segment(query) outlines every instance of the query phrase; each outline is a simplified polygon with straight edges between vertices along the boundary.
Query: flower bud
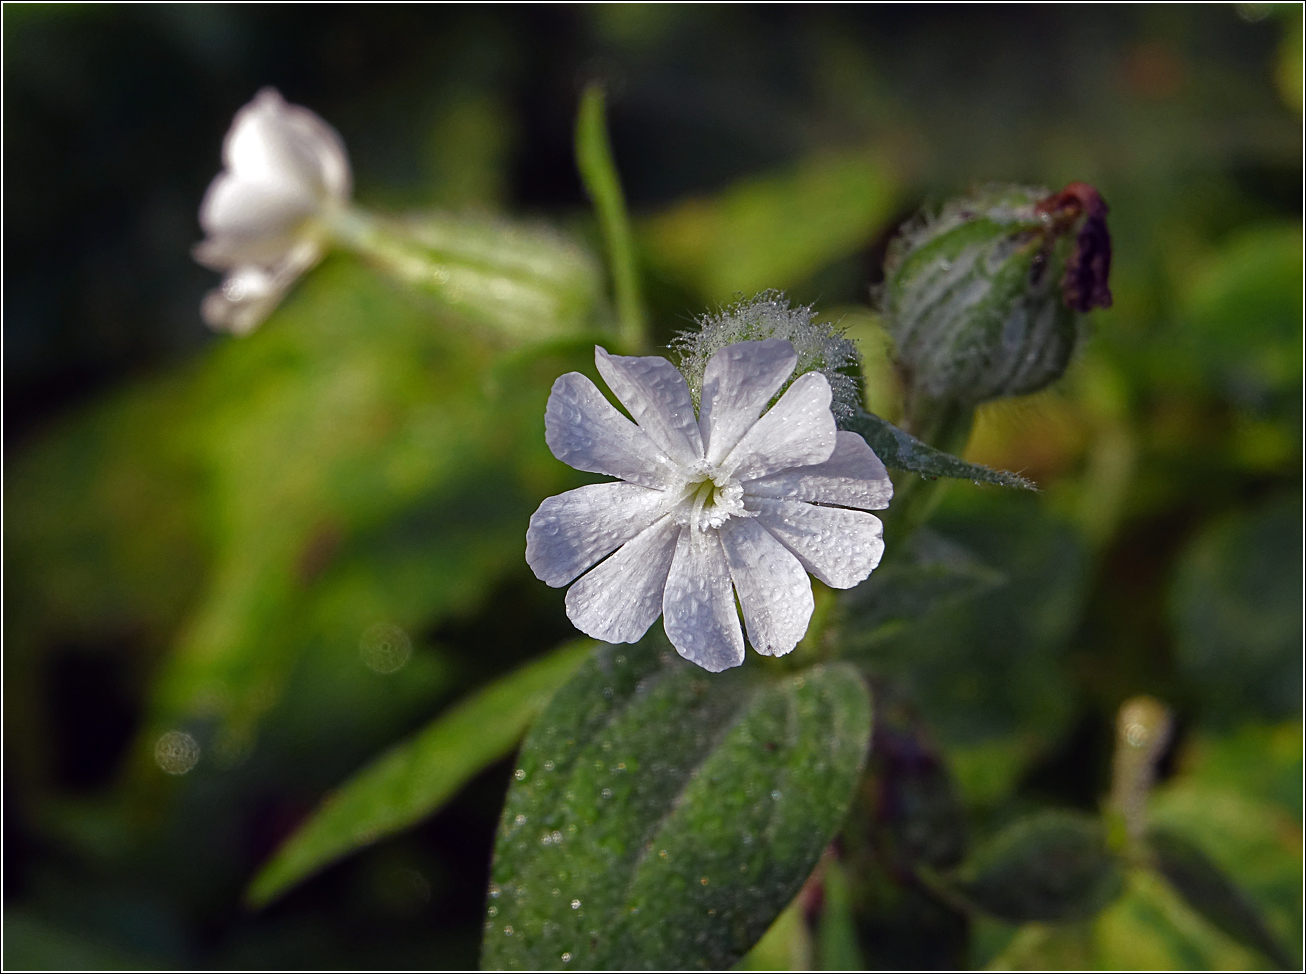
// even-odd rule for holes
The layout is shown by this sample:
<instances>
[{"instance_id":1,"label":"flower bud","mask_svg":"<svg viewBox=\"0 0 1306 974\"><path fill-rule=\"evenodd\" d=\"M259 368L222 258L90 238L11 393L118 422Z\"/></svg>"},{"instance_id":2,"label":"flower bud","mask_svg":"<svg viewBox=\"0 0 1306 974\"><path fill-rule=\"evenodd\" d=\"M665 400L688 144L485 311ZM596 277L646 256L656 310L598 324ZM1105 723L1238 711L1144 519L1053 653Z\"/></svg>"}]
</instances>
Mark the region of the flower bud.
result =
<instances>
[{"instance_id":1,"label":"flower bud","mask_svg":"<svg viewBox=\"0 0 1306 974\"><path fill-rule=\"evenodd\" d=\"M198 214L206 239L194 249L198 262L227 274L221 287L209 293L202 304L202 314L209 326L243 335L252 330L270 313L296 279L320 259L326 247L326 221L348 204L352 180L347 154L338 133L309 109L288 104L275 89L265 88L237 113L222 145L224 169L210 184Z\"/></svg>"},{"instance_id":2,"label":"flower bud","mask_svg":"<svg viewBox=\"0 0 1306 974\"><path fill-rule=\"evenodd\" d=\"M776 396L781 395L793 379L811 371L821 372L829 382L833 395L831 410L837 421L846 420L861 409L860 359L856 344L832 324L815 322L812 306L791 307L783 292L768 290L698 319L699 330L682 332L671 345L680 355L679 367L687 382L695 405L699 402L706 365L718 351L734 343L778 339L790 342L798 355L796 367Z\"/></svg>"},{"instance_id":3,"label":"flower bud","mask_svg":"<svg viewBox=\"0 0 1306 974\"><path fill-rule=\"evenodd\" d=\"M949 402L969 407L994 398L1034 393L1063 374L1077 339L1076 313L1112 304L1109 288L1110 241L1105 218L1108 207L1094 188L1075 182L1058 194L1035 188L997 187L946 204L938 215L909 223L889 247L881 304L886 326L897 343L898 362L911 402Z\"/></svg>"}]
</instances>

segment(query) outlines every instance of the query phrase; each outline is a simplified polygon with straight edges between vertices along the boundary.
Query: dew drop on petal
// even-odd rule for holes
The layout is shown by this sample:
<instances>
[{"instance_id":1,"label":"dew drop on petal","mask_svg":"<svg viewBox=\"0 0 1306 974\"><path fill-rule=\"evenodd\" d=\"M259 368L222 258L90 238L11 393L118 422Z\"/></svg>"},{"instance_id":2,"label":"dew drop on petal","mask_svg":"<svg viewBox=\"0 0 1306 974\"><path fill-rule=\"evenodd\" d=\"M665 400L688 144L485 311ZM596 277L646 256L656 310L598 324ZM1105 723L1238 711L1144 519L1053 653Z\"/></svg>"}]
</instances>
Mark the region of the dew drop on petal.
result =
<instances>
[{"instance_id":1,"label":"dew drop on petal","mask_svg":"<svg viewBox=\"0 0 1306 974\"><path fill-rule=\"evenodd\" d=\"M573 899L570 904L571 908L574 910L578 910L581 906L581 901L578 899Z\"/></svg>"}]
</instances>

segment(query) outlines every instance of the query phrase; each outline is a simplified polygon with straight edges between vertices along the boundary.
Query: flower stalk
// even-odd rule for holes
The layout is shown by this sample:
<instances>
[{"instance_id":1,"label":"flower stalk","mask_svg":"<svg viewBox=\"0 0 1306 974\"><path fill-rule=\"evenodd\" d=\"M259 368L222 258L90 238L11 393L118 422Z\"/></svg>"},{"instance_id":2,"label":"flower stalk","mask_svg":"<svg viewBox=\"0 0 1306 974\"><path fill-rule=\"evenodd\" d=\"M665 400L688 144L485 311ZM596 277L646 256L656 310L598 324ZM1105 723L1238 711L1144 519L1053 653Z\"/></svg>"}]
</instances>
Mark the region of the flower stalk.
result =
<instances>
[{"instance_id":1,"label":"flower stalk","mask_svg":"<svg viewBox=\"0 0 1306 974\"><path fill-rule=\"evenodd\" d=\"M599 84L590 84L582 95L575 133L575 148L578 167L584 186L594 205L608 257L622 345L631 353L647 351L647 325L635 252L634 241L624 195L613 157L605 117L605 93Z\"/></svg>"}]
</instances>

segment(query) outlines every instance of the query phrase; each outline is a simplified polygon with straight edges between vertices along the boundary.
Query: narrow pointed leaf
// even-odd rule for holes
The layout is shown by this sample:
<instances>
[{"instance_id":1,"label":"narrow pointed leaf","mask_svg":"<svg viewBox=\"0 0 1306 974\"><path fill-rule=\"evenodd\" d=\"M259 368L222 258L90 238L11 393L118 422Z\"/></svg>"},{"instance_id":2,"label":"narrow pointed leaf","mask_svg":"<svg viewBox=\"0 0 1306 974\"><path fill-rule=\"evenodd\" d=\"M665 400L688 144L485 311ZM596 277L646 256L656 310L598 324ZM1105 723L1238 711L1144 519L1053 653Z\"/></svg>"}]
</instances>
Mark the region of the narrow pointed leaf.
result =
<instances>
[{"instance_id":1,"label":"narrow pointed leaf","mask_svg":"<svg viewBox=\"0 0 1306 974\"><path fill-rule=\"evenodd\" d=\"M841 423L841 427L860 434L884 464L889 468L918 474L930 478L942 477L971 480L976 483L1028 489L1036 489L1035 485L1026 478L1014 473L996 470L982 465L970 463L922 442L905 431L870 413L858 412L852 418Z\"/></svg>"},{"instance_id":2,"label":"narrow pointed leaf","mask_svg":"<svg viewBox=\"0 0 1306 974\"><path fill-rule=\"evenodd\" d=\"M246 897L252 905L264 905L318 870L352 851L409 826L434 812L476 773L509 753L556 687L563 683L593 648L593 641L581 640L563 646L546 656L472 695L351 778L280 849L252 882Z\"/></svg>"},{"instance_id":3,"label":"narrow pointed leaf","mask_svg":"<svg viewBox=\"0 0 1306 974\"><path fill-rule=\"evenodd\" d=\"M795 895L845 816L870 737L870 702L867 687L852 668L842 664L766 679L776 669L753 658L738 669L713 675L684 662L651 638L638 646L602 648L555 697L523 747L496 841L482 961L485 968L689 968L729 966L746 953Z\"/></svg>"},{"instance_id":4,"label":"narrow pointed leaf","mask_svg":"<svg viewBox=\"0 0 1306 974\"><path fill-rule=\"evenodd\" d=\"M1148 834L1148 844L1156 860L1157 869L1196 911L1229 936L1265 955L1278 967L1293 968L1293 963L1271 933L1257 908L1242 890L1214 864L1198 845L1179 833L1163 828L1155 828Z\"/></svg>"}]
</instances>

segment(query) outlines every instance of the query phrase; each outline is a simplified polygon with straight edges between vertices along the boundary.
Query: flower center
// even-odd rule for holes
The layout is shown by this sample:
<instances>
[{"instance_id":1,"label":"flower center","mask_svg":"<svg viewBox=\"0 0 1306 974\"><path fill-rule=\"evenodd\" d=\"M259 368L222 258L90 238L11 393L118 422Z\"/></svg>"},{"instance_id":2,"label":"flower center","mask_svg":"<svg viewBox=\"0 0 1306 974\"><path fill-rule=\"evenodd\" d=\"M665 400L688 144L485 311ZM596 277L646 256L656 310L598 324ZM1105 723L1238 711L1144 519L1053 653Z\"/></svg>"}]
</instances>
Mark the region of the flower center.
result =
<instances>
[{"instance_id":1,"label":"flower center","mask_svg":"<svg viewBox=\"0 0 1306 974\"><path fill-rule=\"evenodd\" d=\"M701 531L720 528L729 518L752 516L744 508L742 499L743 491L739 483L719 473L697 473L683 487L675 506L675 516L678 523L696 528Z\"/></svg>"}]
</instances>

